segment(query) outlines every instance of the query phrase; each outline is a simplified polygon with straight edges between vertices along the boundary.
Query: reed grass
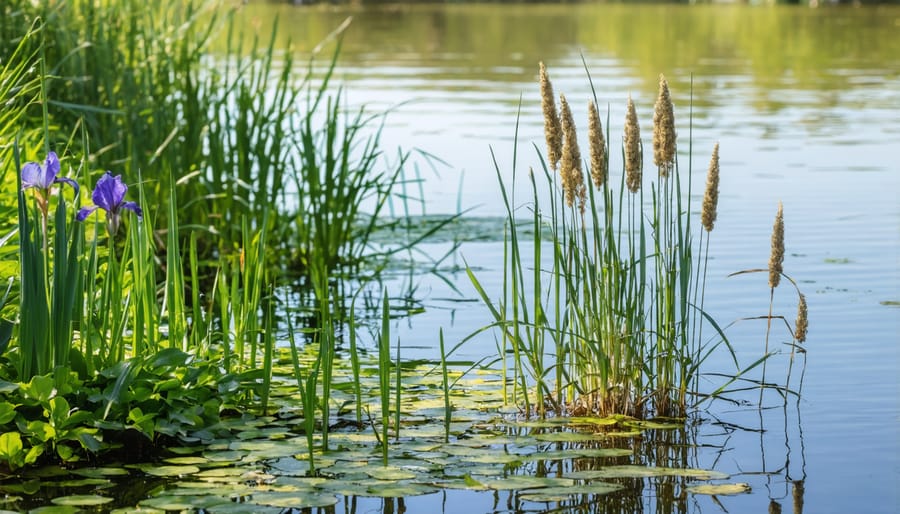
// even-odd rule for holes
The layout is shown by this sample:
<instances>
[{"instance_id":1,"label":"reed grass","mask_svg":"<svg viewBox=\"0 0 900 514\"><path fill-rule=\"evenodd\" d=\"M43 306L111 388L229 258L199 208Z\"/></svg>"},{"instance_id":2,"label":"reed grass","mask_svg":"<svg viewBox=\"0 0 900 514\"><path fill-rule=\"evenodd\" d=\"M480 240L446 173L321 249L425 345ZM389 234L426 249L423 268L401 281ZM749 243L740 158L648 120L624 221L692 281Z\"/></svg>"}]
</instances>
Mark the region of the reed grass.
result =
<instances>
[{"instance_id":1,"label":"reed grass","mask_svg":"<svg viewBox=\"0 0 900 514\"><path fill-rule=\"evenodd\" d=\"M690 170L682 174L678 165L673 108L667 82L661 76L654 130L659 174L651 184L646 205L643 190L643 152L635 104L629 96L622 144L623 166L617 187L609 179L609 135L603 136L596 96L588 104L588 135L590 157L588 172L583 171L574 122L567 100L561 95L559 116L564 136L558 175L550 161L535 147L542 173L528 172L533 192L529 217L520 217L516 200L506 192L515 189L517 161L513 158L512 183L508 188L494 159L507 214L504 282L500 300L495 302L470 270L469 276L502 334L501 357L506 362L509 347L514 392L526 414L546 415L547 408L559 414L618 413L637 417L658 416L683 417L698 398L696 388L701 364L712 351L723 345L738 363L720 326L700 308L705 283L696 272L691 205L684 199L690 197ZM554 130L546 92L552 88L543 65L540 71L541 94L548 145ZM711 326L716 336L710 344L696 340L702 323ZM552 193L549 198L539 197L536 176L541 176ZM550 246L552 257L545 257L544 246ZM534 237L520 237L526 227Z\"/></svg>"}]
</instances>

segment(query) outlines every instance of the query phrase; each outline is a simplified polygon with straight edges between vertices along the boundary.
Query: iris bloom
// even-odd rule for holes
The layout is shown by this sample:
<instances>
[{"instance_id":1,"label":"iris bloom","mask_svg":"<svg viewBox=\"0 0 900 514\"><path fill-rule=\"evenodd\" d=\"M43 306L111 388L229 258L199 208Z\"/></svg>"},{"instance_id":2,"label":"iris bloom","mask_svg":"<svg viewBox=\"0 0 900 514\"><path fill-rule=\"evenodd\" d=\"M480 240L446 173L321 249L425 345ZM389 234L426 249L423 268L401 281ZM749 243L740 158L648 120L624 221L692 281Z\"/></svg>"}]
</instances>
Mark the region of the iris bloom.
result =
<instances>
[{"instance_id":1,"label":"iris bloom","mask_svg":"<svg viewBox=\"0 0 900 514\"><path fill-rule=\"evenodd\" d=\"M76 216L76 221L83 221L98 208L102 208L106 213L107 229L110 236L114 236L120 224L122 209L129 209L137 215L138 219L142 219L142 210L137 203L124 201L125 195L128 189L127 185L121 180L121 175L114 176L108 170L98 181L92 195L92 199L95 205L80 209Z\"/></svg>"},{"instance_id":2,"label":"iris bloom","mask_svg":"<svg viewBox=\"0 0 900 514\"><path fill-rule=\"evenodd\" d=\"M28 162L22 168L21 176L22 182L22 189L34 188L36 191L36 197L39 207L45 218L47 217L49 194L50 188L56 183L64 183L68 184L74 188L77 195L79 188L78 183L69 178L58 176L60 169L60 163L56 154L52 151L47 154L46 160L43 165L36 162Z\"/></svg>"},{"instance_id":3,"label":"iris bloom","mask_svg":"<svg viewBox=\"0 0 900 514\"><path fill-rule=\"evenodd\" d=\"M22 169L22 176L23 190L29 188L35 188L43 192L47 191L55 183L66 183L73 187L77 193L79 189L78 183L69 178L58 176L60 169L60 163L55 152L50 151L47 155L44 165L34 162L29 162L24 165Z\"/></svg>"}]
</instances>

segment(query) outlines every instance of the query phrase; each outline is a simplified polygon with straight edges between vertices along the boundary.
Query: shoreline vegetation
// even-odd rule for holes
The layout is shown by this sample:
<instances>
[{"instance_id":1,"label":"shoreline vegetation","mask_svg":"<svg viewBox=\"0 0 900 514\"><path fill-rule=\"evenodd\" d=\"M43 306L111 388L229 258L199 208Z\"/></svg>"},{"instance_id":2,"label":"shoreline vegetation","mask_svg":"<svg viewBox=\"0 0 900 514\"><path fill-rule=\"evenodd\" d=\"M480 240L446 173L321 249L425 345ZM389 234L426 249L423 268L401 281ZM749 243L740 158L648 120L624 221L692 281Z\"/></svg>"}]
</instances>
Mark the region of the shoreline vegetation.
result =
<instances>
[{"instance_id":1,"label":"shoreline vegetation","mask_svg":"<svg viewBox=\"0 0 900 514\"><path fill-rule=\"evenodd\" d=\"M348 443L348 427L378 450L382 471L368 473L374 478L393 474L406 416L419 408L405 395L413 373L434 378L436 408L422 407L441 420L443 443L452 442L455 412L467 400L453 389L462 388L472 374L486 374L492 403L477 408L515 414L512 421L581 419L595 431L678 428L707 399L758 389L776 391L782 398L799 397L803 378L766 381L766 362L781 352L769 347L769 334L780 319L789 333L791 367L806 338L806 300L798 290L798 318L792 322L770 310L767 316L766 345L757 361L740 367L724 329L703 310L706 268L718 199L719 147L713 148L699 224L689 198L693 187L679 168L693 164L690 136L678 139L669 84L660 76L652 139L655 176L645 175L644 150L633 102L619 137L596 97L588 100L589 120L576 122L566 96L556 97L544 64L538 70L548 146L534 149L537 165L527 173L535 195L522 206L503 177L521 180L514 162L511 176L494 163L507 213L502 291L487 291L472 268L467 273L494 320L482 329L498 334L498 357L493 363L453 363L454 351L469 340L440 342L440 353L427 370L406 361L390 330L410 292L387 291L378 275L465 214L433 220L424 226L410 214L417 182L406 170L410 152L388 153L380 144L383 116L350 107L332 77L344 24L333 35L335 49L324 77L264 40L210 54L210 40L235 30L224 1L36 4L21 0L0 7L0 167L0 277L6 284L0 293L0 476L15 476L26 468L52 463L70 467L116 461L147 462L176 447L217 447L253 431L271 429L282 438L304 438L302 475L319 478L331 451ZM728 351L735 365L715 391L700 391L701 365L713 351ZM768 273L772 298L783 274L784 218L779 205L768 268L735 273ZM625 164L617 173L609 169L610 152L623 152ZM384 230L393 234L391 246L373 242ZM256 457L286 457L267 445ZM577 125L587 125L587 145L580 146ZM458 248L457 242L447 255L430 258L435 268ZM468 487L489 487L468 476ZM541 199L538 183L553 192ZM762 381L747 374L760 367Z\"/></svg>"}]
</instances>

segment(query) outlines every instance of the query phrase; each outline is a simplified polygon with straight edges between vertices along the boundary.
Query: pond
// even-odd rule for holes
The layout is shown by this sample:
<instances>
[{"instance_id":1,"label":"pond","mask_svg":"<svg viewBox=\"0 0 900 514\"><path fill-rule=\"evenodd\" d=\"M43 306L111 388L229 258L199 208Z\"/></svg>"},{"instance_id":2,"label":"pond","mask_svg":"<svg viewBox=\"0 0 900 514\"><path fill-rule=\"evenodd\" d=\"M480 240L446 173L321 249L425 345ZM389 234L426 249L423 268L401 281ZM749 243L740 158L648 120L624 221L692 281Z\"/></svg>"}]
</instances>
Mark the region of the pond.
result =
<instances>
[{"instance_id":1,"label":"pond","mask_svg":"<svg viewBox=\"0 0 900 514\"><path fill-rule=\"evenodd\" d=\"M676 108L681 167L691 164L694 200L698 202L712 145L720 143L721 180L718 218L711 242L705 308L724 326L744 366L763 353L766 323L744 319L768 314L769 290L762 275L727 277L736 271L767 266L773 218L783 201L786 238L785 272L796 280L809 301L809 330L802 399L785 403L773 393L762 408L723 400L704 402L685 428L619 423L615 435L596 439L537 434L509 409L505 419L479 412L479 404L498 400L497 374L473 372L459 381L453 421L468 435L450 446L440 445L441 432L406 410L405 445L397 448L387 471L371 464L372 431L337 430L332 436L338 455L324 456L317 465L347 480L324 487L306 475L305 438L297 438L294 415L263 423L237 419L226 427L235 437L203 452L171 453L167 462L137 467L152 478L120 481L121 468L86 469L79 477L42 476L56 488L47 495L65 497L58 512L106 508L84 488L116 485L115 506L141 505L141 509L249 512L257 500L274 512L305 505L314 512L611 512L772 512L772 501L793 512L896 512L898 508L900 318L900 113L900 7L827 8L744 6L484 4L309 6L251 1L237 15L247 35L268 37L277 17L282 45L289 39L304 57L350 16L335 75L352 105L364 105L372 112L390 110L382 136L384 148L422 149L444 162L414 157L421 183L412 188L422 215L466 213L452 235L422 247L430 255L443 255L461 233L469 239L442 267L441 276L400 274L391 287L415 286L416 314L397 320L391 330L408 362L403 393L427 406L427 415L440 420L441 406L432 362L439 357L439 330L451 347L492 320L461 266L470 264L488 290L499 291L503 267L503 206L491 152L495 154L504 181L510 181L518 117L518 175L537 165L532 143L543 149L543 125L537 81L538 61L546 63L557 91L566 94L578 120L585 120L592 80L600 106L608 107L612 148L620 144L627 95L634 99L648 150L659 73L667 76ZM550 478L544 486L570 487L573 480L610 479L617 490L586 489L575 498L527 497L530 477ZM443 470L442 487L417 486L376 497L366 493L384 473L426 481ZM453 359L475 361L497 354L493 335L485 333L460 347ZM714 372L730 370L727 355L713 355L700 389L710 392L722 381ZM687 486L722 482L747 486L711 495ZM22 503L0 497L0 509L47 504L36 499ZM25 496L36 481L8 487L5 494ZM797 305L786 300L775 308L792 319ZM493 480L502 475L521 477L513 485ZM621 169L621 157L614 149L610 169ZM338 494L340 501L331 507L319 500ZM239 459L251 468L219 466ZM318 61L323 64L334 46L327 44ZM288 382L275 395L294 394ZM585 459L565 453L575 447Z\"/></svg>"},{"instance_id":2,"label":"pond","mask_svg":"<svg viewBox=\"0 0 900 514\"><path fill-rule=\"evenodd\" d=\"M308 51L350 15L337 72L352 103L391 111L384 133L386 147L423 148L448 162L435 173L423 165L425 208L429 214L459 212L481 217L504 216L490 151L494 151L508 181L517 113L521 108L519 174L536 164L531 143L544 147L536 64L546 62L557 92L563 92L574 106L576 120L584 120L590 92L582 58L591 74L600 105L609 105L612 145L620 145L626 95L632 95L647 139L659 72L665 74L672 88L680 137L688 136L686 113L693 87L693 181L699 189L713 144L721 143L721 192L706 304L721 323L765 313L769 294L762 278L725 277L736 270L766 266L772 220L779 201L784 203L787 251L785 269L809 296L810 332L802 401L792 409L758 411L714 402L705 418L749 428L732 432L712 423L701 428L701 442L726 449L700 453L700 461L753 486L751 494L689 503L689 512L763 512L773 497L790 509L790 480L805 479L805 507L808 512L895 512L900 505L896 487L900 466L898 348L900 337L900 163L900 38L900 7L822 8L722 5L396 5L349 7L315 6L301 8L252 2L240 16L263 34L275 18L300 51ZM399 336L402 343L433 359L437 327L452 341L459 340L490 318L481 303L443 300L456 297L439 281L427 282L426 312L408 320ZM501 271L502 246L496 238L462 245L461 254L486 275ZM728 329L744 360L759 354L764 327L748 321ZM471 359L496 351L492 340L462 348ZM469 298L476 296L463 272L452 277ZM467 511L502 510L475 499ZM444 512L461 511L456 498Z\"/></svg>"}]
</instances>

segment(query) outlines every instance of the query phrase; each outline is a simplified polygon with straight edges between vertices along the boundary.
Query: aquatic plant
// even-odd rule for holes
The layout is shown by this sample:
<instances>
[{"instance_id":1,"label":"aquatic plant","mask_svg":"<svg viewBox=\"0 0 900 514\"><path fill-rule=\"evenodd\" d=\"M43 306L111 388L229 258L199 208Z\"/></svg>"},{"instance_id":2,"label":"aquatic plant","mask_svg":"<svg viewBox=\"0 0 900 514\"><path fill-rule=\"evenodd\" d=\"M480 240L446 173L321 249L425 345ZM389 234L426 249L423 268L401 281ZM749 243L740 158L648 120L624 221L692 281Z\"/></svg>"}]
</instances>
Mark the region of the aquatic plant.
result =
<instances>
[{"instance_id":1,"label":"aquatic plant","mask_svg":"<svg viewBox=\"0 0 900 514\"><path fill-rule=\"evenodd\" d=\"M596 97L588 105L589 177L594 188L587 188L571 112L564 96L559 97L563 144L559 175L538 150L544 178L553 194L548 200L539 196L533 171L528 176L534 190L530 220L518 220L516 200L506 193L515 189L516 171L513 159L513 184L508 189L496 168L509 217L502 297L496 305L470 269L470 277L484 302L488 305L502 334L501 359L506 360L506 343L511 348L513 397L519 399L526 413L545 414L545 405L558 413L617 413L640 417L651 415L683 417L696 397L700 363L717 347L724 345L738 364L720 327L702 310L705 270L695 274L694 245L691 227L692 206L681 199L690 192L690 180L682 185L676 152L674 112L667 82L661 77L654 124L655 158L659 172L650 189L649 204L644 204L642 146L635 104L629 94L623 139L623 168L617 192L609 179L607 138L602 136ZM704 221L714 218L717 175L708 189ZM712 343L702 343L700 326L709 324L717 334ZM545 110L545 133L549 141L554 130L552 118ZM542 101L549 86L545 69L540 73ZM545 262L543 245L551 247L552 259ZM518 233L526 227L534 236L524 240ZM545 341L554 344L553 352L546 351ZM534 270L528 281L525 268Z\"/></svg>"}]
</instances>

